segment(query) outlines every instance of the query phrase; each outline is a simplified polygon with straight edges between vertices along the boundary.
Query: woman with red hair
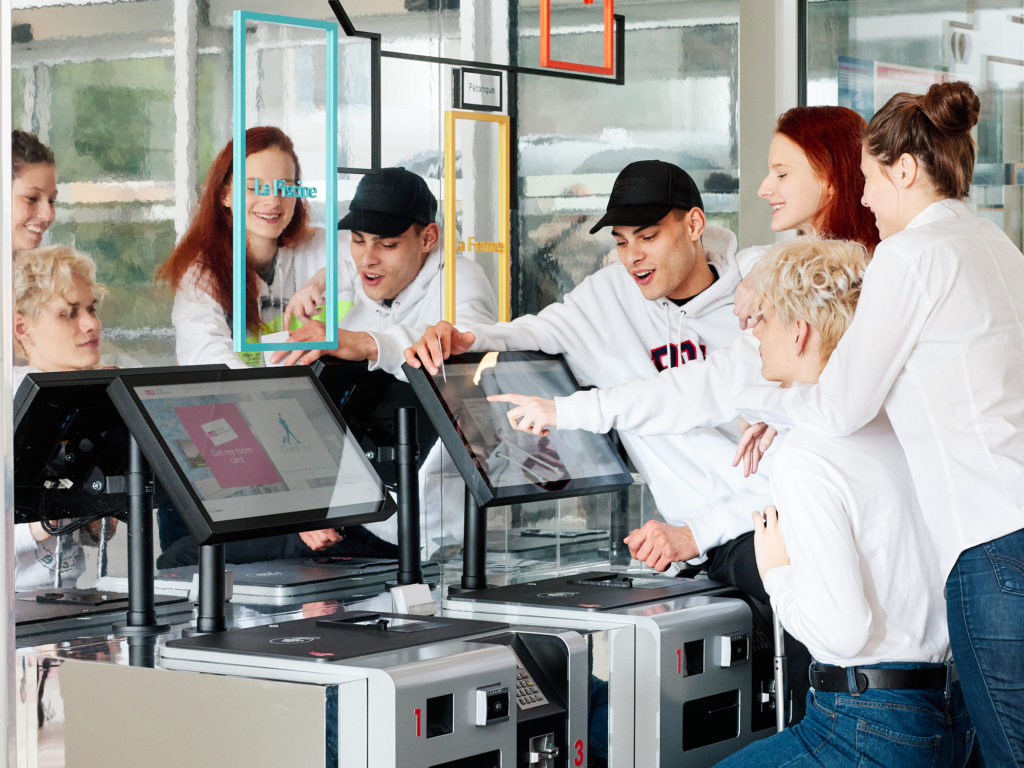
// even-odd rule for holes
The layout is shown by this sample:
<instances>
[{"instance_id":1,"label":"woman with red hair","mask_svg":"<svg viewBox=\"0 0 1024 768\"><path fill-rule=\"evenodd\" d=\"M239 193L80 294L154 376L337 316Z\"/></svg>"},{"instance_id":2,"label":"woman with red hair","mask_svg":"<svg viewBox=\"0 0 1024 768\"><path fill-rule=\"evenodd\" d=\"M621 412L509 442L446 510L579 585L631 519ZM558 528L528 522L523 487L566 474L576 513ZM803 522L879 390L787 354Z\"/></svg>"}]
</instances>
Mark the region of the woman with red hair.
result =
<instances>
[{"instance_id":1,"label":"woman with red hair","mask_svg":"<svg viewBox=\"0 0 1024 768\"><path fill-rule=\"evenodd\" d=\"M759 186L758 195L769 202L772 212L771 229L776 232L795 230L801 234L814 234L822 238L850 240L860 243L871 254L880 239L872 214L860 204L864 178L860 170L860 148L866 126L863 117L848 108L832 106L793 107L780 116L769 149L769 172ZM754 295L753 281L749 277L738 287L734 301L734 311L740 319L741 327L746 328ZM757 246L740 253L744 266L750 267L770 246Z\"/></svg>"},{"instance_id":2,"label":"woman with red hair","mask_svg":"<svg viewBox=\"0 0 1024 768\"><path fill-rule=\"evenodd\" d=\"M261 126L246 130L246 183L245 208L246 248L246 282L245 323L248 336L257 340L261 334L281 330L281 316L292 295L325 263L324 237L308 225L308 209L302 198L257 194L256 179L271 182L279 179L294 187L301 176L300 165L291 139L277 127ZM157 281L167 283L176 293L171 319L175 328L178 364L224 363L234 368L263 363L259 352L237 354L233 350L231 322L233 279L232 223L233 219L233 146L231 141L218 154L207 175L197 211L185 235L157 272Z\"/></svg>"}]
</instances>

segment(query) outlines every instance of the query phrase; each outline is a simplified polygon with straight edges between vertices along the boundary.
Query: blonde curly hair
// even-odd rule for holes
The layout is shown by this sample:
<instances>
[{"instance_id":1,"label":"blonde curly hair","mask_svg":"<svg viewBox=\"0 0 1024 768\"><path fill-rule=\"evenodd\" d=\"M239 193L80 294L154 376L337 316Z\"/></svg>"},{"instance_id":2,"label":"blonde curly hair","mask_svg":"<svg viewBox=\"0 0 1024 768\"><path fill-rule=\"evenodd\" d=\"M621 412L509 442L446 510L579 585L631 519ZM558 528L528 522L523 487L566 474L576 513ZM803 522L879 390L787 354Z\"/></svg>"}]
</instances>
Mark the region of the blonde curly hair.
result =
<instances>
[{"instance_id":1,"label":"blonde curly hair","mask_svg":"<svg viewBox=\"0 0 1024 768\"><path fill-rule=\"evenodd\" d=\"M802 237L777 245L762 258L757 267L758 303L762 311L774 309L780 323L787 326L801 319L818 331L821 341L821 363L825 364L851 321L859 298L864 273L870 258L864 246L853 241L820 239L816 237Z\"/></svg>"},{"instance_id":2,"label":"blonde curly hair","mask_svg":"<svg viewBox=\"0 0 1024 768\"><path fill-rule=\"evenodd\" d=\"M56 299L62 297L72 289L76 276L85 281L98 301L106 294L106 287L96 281L96 265L90 257L68 246L59 245L43 247L17 253L14 260L13 301L15 313L33 320L37 318L41 309ZM19 341L15 338L15 347L19 355L25 355L25 351Z\"/></svg>"}]
</instances>

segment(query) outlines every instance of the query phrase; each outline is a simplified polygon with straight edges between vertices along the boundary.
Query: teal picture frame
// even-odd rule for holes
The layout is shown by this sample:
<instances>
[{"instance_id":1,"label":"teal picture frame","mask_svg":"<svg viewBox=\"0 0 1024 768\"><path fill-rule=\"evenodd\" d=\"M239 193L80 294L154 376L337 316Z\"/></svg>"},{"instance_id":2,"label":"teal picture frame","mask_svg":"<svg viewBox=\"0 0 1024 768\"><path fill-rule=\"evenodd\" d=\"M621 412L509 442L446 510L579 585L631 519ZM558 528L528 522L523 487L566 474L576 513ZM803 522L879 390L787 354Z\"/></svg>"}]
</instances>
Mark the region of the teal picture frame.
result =
<instances>
[{"instance_id":1,"label":"teal picture frame","mask_svg":"<svg viewBox=\"0 0 1024 768\"><path fill-rule=\"evenodd\" d=\"M326 97L325 153L326 321L326 337L324 341L267 343L247 341L245 317L246 263L245 202L246 184L232 184L233 272L233 303L232 322L233 344L235 352L259 352L336 349L338 341L337 207L337 126L338 34L337 23L271 14L237 10L233 14L233 179L245 180L246 84L246 27L248 23L275 24L321 30L325 33L326 51L325 81Z\"/></svg>"}]
</instances>

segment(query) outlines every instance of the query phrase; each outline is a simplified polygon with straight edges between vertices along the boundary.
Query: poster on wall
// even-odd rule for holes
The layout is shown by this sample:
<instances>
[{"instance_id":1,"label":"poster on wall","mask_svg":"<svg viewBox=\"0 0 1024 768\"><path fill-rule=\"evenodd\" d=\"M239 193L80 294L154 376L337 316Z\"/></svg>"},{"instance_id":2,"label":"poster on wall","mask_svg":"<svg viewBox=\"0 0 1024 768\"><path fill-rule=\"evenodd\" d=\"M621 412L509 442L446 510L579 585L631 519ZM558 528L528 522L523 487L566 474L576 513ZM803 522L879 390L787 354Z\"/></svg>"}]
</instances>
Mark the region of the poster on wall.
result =
<instances>
[{"instance_id":1,"label":"poster on wall","mask_svg":"<svg viewBox=\"0 0 1024 768\"><path fill-rule=\"evenodd\" d=\"M901 92L924 93L932 84L945 82L956 79L948 73L930 69L874 61L852 57L840 56L838 60L838 103L855 111L867 121L894 95Z\"/></svg>"}]
</instances>

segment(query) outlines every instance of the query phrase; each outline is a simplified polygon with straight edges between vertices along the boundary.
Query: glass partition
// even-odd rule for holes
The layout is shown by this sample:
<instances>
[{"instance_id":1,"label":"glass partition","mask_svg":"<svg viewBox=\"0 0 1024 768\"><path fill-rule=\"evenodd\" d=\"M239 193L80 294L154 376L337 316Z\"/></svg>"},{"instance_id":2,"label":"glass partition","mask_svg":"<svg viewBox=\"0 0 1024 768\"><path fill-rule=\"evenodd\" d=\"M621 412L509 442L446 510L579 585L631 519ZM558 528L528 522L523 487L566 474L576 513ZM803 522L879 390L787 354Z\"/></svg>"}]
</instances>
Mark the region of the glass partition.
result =
<instances>
[{"instance_id":1,"label":"glass partition","mask_svg":"<svg viewBox=\"0 0 1024 768\"><path fill-rule=\"evenodd\" d=\"M850 106L869 118L895 91L923 92L932 81L963 80L971 84L981 97L982 110L976 133L978 157L970 198L978 211L998 224L1020 248L1024 242L1022 225L1024 170L1024 66L1019 55L1024 48L1024 3L1019 1L915 0L896 4L870 0L811 0L807 5L808 40L807 67L808 103Z\"/></svg>"},{"instance_id":2,"label":"glass partition","mask_svg":"<svg viewBox=\"0 0 1024 768\"><path fill-rule=\"evenodd\" d=\"M317 213L325 229L346 212L364 168L398 165L422 175L444 211L445 113L460 108L452 89L465 68L500 72L500 91L499 110L480 113L508 117L511 146L506 163L500 159L496 126L460 121L454 159L459 254L480 263L497 294L503 283L496 245L504 247L498 185L507 183L511 198L509 242L511 316L538 310L561 297L591 273L616 259L608 232L589 235L618 171L633 160L659 158L684 166L701 186L710 222L736 230L738 223L739 0L618 0L613 11L624 19L625 55L613 46L614 73L601 74L608 63L606 1L348 0L343 3L353 29L338 28L337 146L338 211ZM171 319L172 293L153 278L188 226L211 161L232 136L232 15L236 10L274 14L283 11L273 0L120 0L114 2L15 0L11 108L14 127L34 132L55 151L59 188L56 220L43 242L69 244L93 256L109 293L102 307L104 364L125 366L175 364L175 329ZM323 39L308 44L254 28L245 37L254 52L247 75L248 120L274 119L291 133L316 132L309 118L323 108ZM553 509L505 508L492 514L494 528L553 530L593 529L605 537L595 552L607 560L622 559L621 549L607 538L612 518L627 506L631 522L658 514L642 488L612 498L562 503ZM286 14L322 22L338 22L326 0L293 0ZM453 531L461 527L461 493L441 493L421 503L441 505ZM542 67L541 41L545 38L550 60L584 67ZM306 170L323 165L320 155L301 158ZM346 233L339 236L339 259L349 259ZM379 59L374 56L374 35L379 35Z\"/></svg>"}]
</instances>

